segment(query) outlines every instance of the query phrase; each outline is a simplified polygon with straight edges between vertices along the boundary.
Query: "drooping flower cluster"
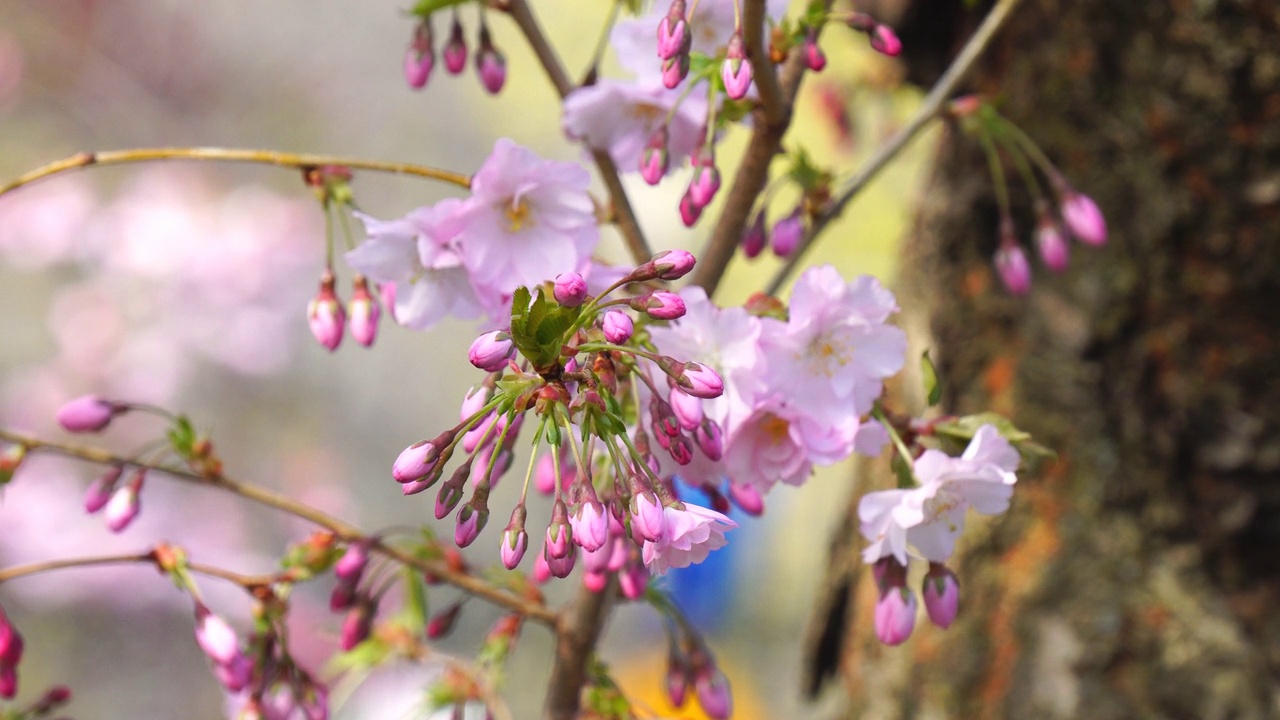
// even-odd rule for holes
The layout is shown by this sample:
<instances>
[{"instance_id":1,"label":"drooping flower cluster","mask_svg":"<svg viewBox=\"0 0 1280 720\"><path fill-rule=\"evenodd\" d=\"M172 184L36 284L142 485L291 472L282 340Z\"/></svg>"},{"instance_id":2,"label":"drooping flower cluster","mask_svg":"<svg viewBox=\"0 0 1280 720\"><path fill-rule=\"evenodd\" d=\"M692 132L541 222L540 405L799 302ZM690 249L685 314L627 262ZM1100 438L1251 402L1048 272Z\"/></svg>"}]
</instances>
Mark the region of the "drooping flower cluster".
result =
<instances>
[{"instance_id":1,"label":"drooping flower cluster","mask_svg":"<svg viewBox=\"0 0 1280 720\"><path fill-rule=\"evenodd\" d=\"M913 462L912 473L919 486L870 492L859 503L860 530L869 543L863 552L863 560L874 565L880 593L875 615L876 632L882 641L893 646L907 640L914 626L917 600L905 584L909 553L930 562L930 570L924 581L923 592L928 613L935 624L945 628L954 620L958 603L958 584L954 574L943 565L952 555L969 509L988 515L1002 514L1009 506L1021 456L992 424L980 426L962 455L954 458L937 449L927 449Z\"/></svg>"},{"instance_id":2,"label":"drooping flower cluster","mask_svg":"<svg viewBox=\"0 0 1280 720\"><path fill-rule=\"evenodd\" d=\"M436 62L434 34L430 13L419 13L408 48L405 53L403 70L406 83L413 89L421 89L426 86ZM497 94L505 84L507 71L505 57L494 45L487 22L482 13L474 63L478 77L483 87L491 94ZM454 6L449 35L443 50L443 58L446 69L451 75L458 75L465 70L468 53L464 30Z\"/></svg>"}]
</instances>

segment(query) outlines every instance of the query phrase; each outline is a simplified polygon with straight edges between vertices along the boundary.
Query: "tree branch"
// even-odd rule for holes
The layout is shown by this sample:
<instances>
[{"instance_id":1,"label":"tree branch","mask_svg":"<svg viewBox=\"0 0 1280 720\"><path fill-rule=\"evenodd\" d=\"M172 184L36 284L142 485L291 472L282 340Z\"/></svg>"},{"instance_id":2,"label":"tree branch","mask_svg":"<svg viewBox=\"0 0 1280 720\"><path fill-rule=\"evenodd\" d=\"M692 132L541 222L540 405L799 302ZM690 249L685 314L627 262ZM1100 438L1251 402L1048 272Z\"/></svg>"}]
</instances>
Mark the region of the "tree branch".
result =
<instances>
[{"instance_id":1,"label":"tree branch","mask_svg":"<svg viewBox=\"0 0 1280 720\"><path fill-rule=\"evenodd\" d=\"M545 704L544 720L575 720L579 715L581 692L586 680L586 668L597 642L615 594L617 584L616 577L612 577L604 590L595 593L584 586L580 587L572 604L562 612L555 627L557 638L556 654Z\"/></svg>"},{"instance_id":2,"label":"tree branch","mask_svg":"<svg viewBox=\"0 0 1280 720\"><path fill-rule=\"evenodd\" d=\"M157 565L157 559L153 550L143 553L136 553L70 558L42 561L0 569L0 584L12 580L45 572L64 569L116 564L134 564L139 563ZM269 585L279 580L279 576L274 574L254 575L245 575L214 566L199 563L187 562L184 567L196 573L225 580L247 589Z\"/></svg>"},{"instance_id":3,"label":"tree branch","mask_svg":"<svg viewBox=\"0 0 1280 720\"><path fill-rule=\"evenodd\" d=\"M370 548L405 565L427 572L468 593L547 625L555 625L557 615L543 604L495 587L481 579L453 569L443 561L422 559L396 547L385 544L381 539L364 533L354 526L314 508L256 485L234 481L225 477L208 477L190 471L119 456L102 449L46 441L0 428L0 439L26 447L31 452L43 450L100 464L138 467L163 473L180 481L221 489L263 505L275 508L325 528L344 540L358 540L371 543Z\"/></svg>"},{"instance_id":4,"label":"tree branch","mask_svg":"<svg viewBox=\"0 0 1280 720\"><path fill-rule=\"evenodd\" d=\"M1022 0L998 0L985 19L926 97L922 105L908 123L904 126L869 159L860 171L851 178L837 194L834 200L817 218L797 249L767 286L766 293L776 294L786 280L795 270L818 236L830 222L840 215L851 200L885 167L890 163L927 124L943 112L949 99Z\"/></svg>"},{"instance_id":5,"label":"tree branch","mask_svg":"<svg viewBox=\"0 0 1280 720\"><path fill-rule=\"evenodd\" d=\"M791 110L789 98L785 97L777 75L777 71L769 57L768 46L765 38L766 16L766 0L744 0L743 23L744 39L761 108L766 121L771 125L784 125L788 123Z\"/></svg>"},{"instance_id":6,"label":"tree branch","mask_svg":"<svg viewBox=\"0 0 1280 720\"><path fill-rule=\"evenodd\" d=\"M328 165L336 165L358 169L408 175L442 181L464 188L470 188L470 176L423 165L388 162L328 155L287 153L267 150L200 147L176 147L172 148L142 148L91 153L83 152L42 166L0 186L0 196L23 186L60 173L95 166L117 165L162 160L193 160L255 163L299 169L306 169Z\"/></svg>"}]
</instances>

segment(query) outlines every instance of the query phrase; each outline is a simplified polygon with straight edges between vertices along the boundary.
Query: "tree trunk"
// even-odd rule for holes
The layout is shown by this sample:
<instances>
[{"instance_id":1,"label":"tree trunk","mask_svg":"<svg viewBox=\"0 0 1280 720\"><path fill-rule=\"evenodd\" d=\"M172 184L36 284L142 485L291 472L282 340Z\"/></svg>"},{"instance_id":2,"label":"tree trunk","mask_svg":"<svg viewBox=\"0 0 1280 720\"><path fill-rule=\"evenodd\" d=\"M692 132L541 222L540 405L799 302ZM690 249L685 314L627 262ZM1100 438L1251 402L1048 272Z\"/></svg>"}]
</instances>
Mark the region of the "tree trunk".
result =
<instances>
[{"instance_id":1,"label":"tree trunk","mask_svg":"<svg viewBox=\"0 0 1280 720\"><path fill-rule=\"evenodd\" d=\"M952 133L945 141L905 259L901 305L920 314L903 322L924 329L946 385L943 408L959 414L994 408L1059 452L1061 459L1019 480L1010 514L996 519L973 517L952 563L962 586L961 617L947 632L921 624L907 646L882 648L872 633L873 583L858 559L856 499L835 542L830 589L817 616L811 650L815 688L823 671L840 676L854 717L1280 718L1280 211L1280 1L1266 0L1028 0L991 50L973 86L1002 100L1001 111L1035 138L1075 184L1098 201L1111 227L1110 244L1099 250L1074 246L1071 269L1055 278L1036 263L1032 294L1023 300L1006 295L990 269L998 232L991 178L975 141ZM1013 187L1023 238L1033 229L1028 193ZM877 468L881 488L890 483L888 468Z\"/></svg>"}]
</instances>

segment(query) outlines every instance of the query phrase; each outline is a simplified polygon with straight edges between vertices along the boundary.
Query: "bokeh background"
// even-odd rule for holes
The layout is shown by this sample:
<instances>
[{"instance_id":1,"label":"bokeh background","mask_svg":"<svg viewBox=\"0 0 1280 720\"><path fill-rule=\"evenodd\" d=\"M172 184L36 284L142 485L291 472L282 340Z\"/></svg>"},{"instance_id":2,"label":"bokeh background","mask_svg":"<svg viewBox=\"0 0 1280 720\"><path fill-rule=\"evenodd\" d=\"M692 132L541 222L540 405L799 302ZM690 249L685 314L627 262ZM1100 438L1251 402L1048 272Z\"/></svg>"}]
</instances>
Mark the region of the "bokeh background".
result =
<instances>
[{"instance_id":1,"label":"bokeh background","mask_svg":"<svg viewBox=\"0 0 1280 720\"><path fill-rule=\"evenodd\" d=\"M89 392L178 408L211 433L231 476L277 488L368 529L431 522L431 493L404 500L387 472L398 450L453 423L462 393L478 377L464 358L475 328L453 321L421 334L385 324L372 351L348 342L331 356L309 337L303 312L324 263L323 214L295 172L266 167L175 162L99 169L56 177L0 198L0 422L9 427L66 439L51 419L62 401ZM0 176L6 179L77 151L165 145L204 145L342 154L416 162L472 173L499 137L508 136L550 158L583 158L560 131L555 95L507 19L490 15L496 44L508 56L509 80L499 97L485 95L471 69L453 78L438 66L425 92L406 88L399 67L413 27L404 4L142 0L10 0L0 5ZM190 602L148 568L73 569L0 586L0 603L28 638L20 697L31 698L51 683L67 683L76 694L68 714L83 718L222 717L223 697L191 635ZM664 580L703 629L732 681L741 719L819 716L799 700L800 642L837 514L842 512L853 468L825 468L804 489L778 488L763 519L748 519L709 563ZM194 559L252 573L271 569L284 546L307 535L307 524L154 476L144 491L142 516L118 537L81 510L83 489L97 468L37 457L0 496L0 564L146 548L162 539L186 546ZM824 37L830 66L807 83L800 104L803 116L789 141L837 170L851 168L919 102L915 92L899 89L895 64L866 51L865 39L838 27ZM931 142L926 138L857 201L812 259L893 279L898 238L905 227ZM668 714L660 694L666 646L659 621L647 607L620 607L608 627L602 653L640 706ZM432 668L402 668L379 673L358 690L352 678L337 684L339 718L414 718ZM625 179L649 238L657 248L698 248L717 207L691 232L680 224L676 208L688 171L652 189L633 174ZM572 73L582 72L609 5L548 1L534 6ZM359 173L354 184L358 205L373 216L392 218L452 192L426 181ZM545 630L529 628L515 656L506 692L516 718L533 717L540 706L551 644ZM320 581L297 598L295 644L316 670L335 646L339 619L326 613L327 581ZM719 299L736 303L763 284L780 263L735 261ZM444 648L461 656L472 653L497 611L476 601ZM158 422L131 416L117 423L103 443L125 453L158 436ZM245 629L249 604L232 589L204 580L211 606ZM497 563L493 528L467 554L477 563ZM746 136L741 130L727 136L721 167L731 168ZM622 260L622 245L607 231L600 254ZM494 507L507 507L516 489L500 485ZM474 42L475 8L461 12ZM783 191L776 200L778 215L796 198ZM448 590L432 594L437 609L452 599ZM549 591L563 598L576 576Z\"/></svg>"}]
</instances>

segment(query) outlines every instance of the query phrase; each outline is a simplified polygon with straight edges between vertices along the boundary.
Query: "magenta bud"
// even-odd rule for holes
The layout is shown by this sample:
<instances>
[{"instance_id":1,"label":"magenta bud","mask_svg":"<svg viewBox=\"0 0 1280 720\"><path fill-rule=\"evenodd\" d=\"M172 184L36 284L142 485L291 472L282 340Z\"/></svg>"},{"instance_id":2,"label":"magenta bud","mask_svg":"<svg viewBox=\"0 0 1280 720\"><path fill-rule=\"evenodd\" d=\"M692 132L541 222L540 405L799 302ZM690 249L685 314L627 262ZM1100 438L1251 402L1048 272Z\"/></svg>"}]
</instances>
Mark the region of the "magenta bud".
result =
<instances>
[{"instance_id":1,"label":"magenta bud","mask_svg":"<svg viewBox=\"0 0 1280 720\"><path fill-rule=\"evenodd\" d=\"M751 224L742 238L741 245L744 255L749 258L754 258L760 255L769 242L768 232L767 234L765 212L757 212Z\"/></svg>"},{"instance_id":2,"label":"magenta bud","mask_svg":"<svg viewBox=\"0 0 1280 720\"><path fill-rule=\"evenodd\" d=\"M491 372L503 368L511 358L515 357L515 346L509 334L504 331L497 330L486 333L478 337L471 345L469 351L469 360L477 368Z\"/></svg>"},{"instance_id":3,"label":"magenta bud","mask_svg":"<svg viewBox=\"0 0 1280 720\"><path fill-rule=\"evenodd\" d=\"M572 553L573 547L572 528L567 518L567 510L562 500L557 499L553 506L552 519L546 530L545 543L545 551L549 560L562 558Z\"/></svg>"},{"instance_id":4,"label":"magenta bud","mask_svg":"<svg viewBox=\"0 0 1280 720\"><path fill-rule=\"evenodd\" d=\"M641 562L629 562L618 572L619 586L623 596L629 600L638 600L644 596L648 584L649 574Z\"/></svg>"},{"instance_id":5,"label":"magenta bud","mask_svg":"<svg viewBox=\"0 0 1280 720\"><path fill-rule=\"evenodd\" d=\"M606 588L608 581L608 575L603 573L590 571L585 571L582 578L584 587L594 593L600 593Z\"/></svg>"},{"instance_id":6,"label":"magenta bud","mask_svg":"<svg viewBox=\"0 0 1280 720\"><path fill-rule=\"evenodd\" d=\"M725 388L720 375L706 365L691 361L684 364L684 371L677 379L677 389L697 398L706 399L713 399L722 396Z\"/></svg>"},{"instance_id":7,"label":"magenta bud","mask_svg":"<svg viewBox=\"0 0 1280 720\"><path fill-rule=\"evenodd\" d=\"M728 680L720 670L712 666L701 672L696 673L694 681L695 691L699 704L708 717L714 720L727 720L732 714L732 698L730 686Z\"/></svg>"},{"instance_id":8,"label":"magenta bud","mask_svg":"<svg viewBox=\"0 0 1280 720\"><path fill-rule=\"evenodd\" d=\"M239 653L239 641L233 629L221 618L211 612L202 605L197 605L196 612L197 621L195 631L197 643L208 657L218 664L229 664Z\"/></svg>"},{"instance_id":9,"label":"magenta bud","mask_svg":"<svg viewBox=\"0 0 1280 720\"><path fill-rule=\"evenodd\" d=\"M672 392L669 397L669 403L676 418L681 428L687 431L694 431L703 422L704 414L701 400L685 392Z\"/></svg>"},{"instance_id":10,"label":"magenta bud","mask_svg":"<svg viewBox=\"0 0 1280 720\"><path fill-rule=\"evenodd\" d=\"M310 330L317 341L329 351L334 351L340 344L343 336L346 316L341 301L337 298L334 288L335 280L331 271L326 270L322 276L318 293L308 304L307 313Z\"/></svg>"},{"instance_id":11,"label":"magenta bud","mask_svg":"<svg viewBox=\"0 0 1280 720\"><path fill-rule=\"evenodd\" d=\"M119 533L128 527L140 512L140 500L139 493L143 473L140 469L134 480L122 487L117 488L112 494L104 509L104 517L107 527L113 532Z\"/></svg>"},{"instance_id":12,"label":"magenta bud","mask_svg":"<svg viewBox=\"0 0 1280 720\"><path fill-rule=\"evenodd\" d=\"M694 431L694 439L705 456L712 461L718 461L723 457L724 445L723 431L718 423L710 419L705 419Z\"/></svg>"},{"instance_id":13,"label":"magenta bud","mask_svg":"<svg viewBox=\"0 0 1280 720\"><path fill-rule=\"evenodd\" d=\"M11 699L15 697L17 688L17 680L16 667L12 665L0 665L0 697Z\"/></svg>"},{"instance_id":14,"label":"magenta bud","mask_svg":"<svg viewBox=\"0 0 1280 720\"><path fill-rule=\"evenodd\" d=\"M480 45L475 56L475 64L477 72L485 89L491 94L497 94L504 86L507 72L505 58L492 44L488 27L482 25L479 41Z\"/></svg>"},{"instance_id":15,"label":"magenta bud","mask_svg":"<svg viewBox=\"0 0 1280 720\"><path fill-rule=\"evenodd\" d=\"M213 671L216 678L225 689L232 693L238 693L246 688L252 678L253 665L251 661L242 654L238 653L229 663L214 663Z\"/></svg>"},{"instance_id":16,"label":"magenta bud","mask_svg":"<svg viewBox=\"0 0 1280 720\"><path fill-rule=\"evenodd\" d=\"M401 484L419 481L428 476L432 471L439 458L439 450L432 441L421 441L408 447L400 453L393 465L392 474L394 479Z\"/></svg>"},{"instance_id":17,"label":"magenta bud","mask_svg":"<svg viewBox=\"0 0 1280 720\"><path fill-rule=\"evenodd\" d=\"M827 59L817 42L817 30L810 30L806 35L803 50L807 68L814 72L820 72L826 67Z\"/></svg>"},{"instance_id":18,"label":"magenta bud","mask_svg":"<svg viewBox=\"0 0 1280 720\"><path fill-rule=\"evenodd\" d=\"M533 575L535 582L539 584L544 584L551 579L552 573L544 552L536 553Z\"/></svg>"},{"instance_id":19,"label":"magenta bud","mask_svg":"<svg viewBox=\"0 0 1280 720\"><path fill-rule=\"evenodd\" d=\"M553 295L558 303L564 307L573 308L579 307L586 300L588 292L585 279L578 272L566 272L557 276L554 281Z\"/></svg>"},{"instance_id":20,"label":"magenta bud","mask_svg":"<svg viewBox=\"0 0 1280 720\"><path fill-rule=\"evenodd\" d=\"M461 482L455 483L451 480L443 485L438 492L434 508L435 519L442 519L452 512L461 500L463 494ZM469 474L470 468L469 461L463 465Z\"/></svg>"},{"instance_id":21,"label":"magenta bud","mask_svg":"<svg viewBox=\"0 0 1280 720\"><path fill-rule=\"evenodd\" d=\"M616 309L610 309L604 315L601 322L604 335L609 342L615 344L625 344L630 338L634 329L634 322L627 312Z\"/></svg>"},{"instance_id":22,"label":"magenta bud","mask_svg":"<svg viewBox=\"0 0 1280 720\"><path fill-rule=\"evenodd\" d=\"M0 667L7 666L15 666L20 663L24 649L24 642L23 637L4 614L0 611Z\"/></svg>"},{"instance_id":23,"label":"magenta bud","mask_svg":"<svg viewBox=\"0 0 1280 720\"><path fill-rule=\"evenodd\" d=\"M1046 215L1041 218L1037 226L1035 237L1036 246L1041 259L1047 268L1054 272L1063 272L1069 264L1069 245L1054 220Z\"/></svg>"},{"instance_id":24,"label":"magenta bud","mask_svg":"<svg viewBox=\"0 0 1280 720\"><path fill-rule=\"evenodd\" d=\"M420 493L432 487L442 474L438 472L434 472L423 479L400 484L402 496L408 496Z\"/></svg>"},{"instance_id":25,"label":"magenta bud","mask_svg":"<svg viewBox=\"0 0 1280 720\"><path fill-rule=\"evenodd\" d=\"M492 389L484 384L479 384L468 390L461 405L460 412L460 420L465 421L482 410L492 397Z\"/></svg>"},{"instance_id":26,"label":"magenta bud","mask_svg":"<svg viewBox=\"0 0 1280 720\"><path fill-rule=\"evenodd\" d=\"M465 68L468 55L468 51L462 26L455 13L451 27L450 35L442 54L446 69L451 74L456 75L462 72Z\"/></svg>"},{"instance_id":27,"label":"magenta bud","mask_svg":"<svg viewBox=\"0 0 1280 720\"><path fill-rule=\"evenodd\" d=\"M1107 229L1104 217L1095 202L1087 196L1068 189L1061 197L1061 209L1063 220L1071 234L1083 243L1094 246L1103 246L1107 240Z\"/></svg>"},{"instance_id":28,"label":"magenta bud","mask_svg":"<svg viewBox=\"0 0 1280 720\"><path fill-rule=\"evenodd\" d=\"M664 60L674 57L679 54L687 53L691 38L686 17L686 5L685 0L673 0L667 15L660 22L658 28L658 38L657 53L660 58Z\"/></svg>"},{"instance_id":29,"label":"magenta bud","mask_svg":"<svg viewBox=\"0 0 1280 720\"><path fill-rule=\"evenodd\" d=\"M459 547L466 547L473 543L485 526L489 515L487 508L474 506L474 501L467 504L459 511L455 528L455 544Z\"/></svg>"},{"instance_id":30,"label":"magenta bud","mask_svg":"<svg viewBox=\"0 0 1280 720\"><path fill-rule=\"evenodd\" d=\"M501 559L505 567L513 569L518 566L527 548L528 542L528 535L524 527L527 512L522 502L514 508L509 522L504 532L500 550Z\"/></svg>"},{"instance_id":31,"label":"magenta bud","mask_svg":"<svg viewBox=\"0 0 1280 720\"><path fill-rule=\"evenodd\" d=\"M331 612L340 612L351 608L357 599L356 586L340 582L334 586L330 596L329 605Z\"/></svg>"},{"instance_id":32,"label":"magenta bud","mask_svg":"<svg viewBox=\"0 0 1280 720\"><path fill-rule=\"evenodd\" d=\"M550 549L549 546L545 548L543 555L545 559L547 567L551 575L560 578L566 578L572 571L576 562L577 552L577 548L571 545L568 551L564 557L553 557L548 554Z\"/></svg>"},{"instance_id":33,"label":"magenta bud","mask_svg":"<svg viewBox=\"0 0 1280 720\"><path fill-rule=\"evenodd\" d=\"M370 636L376 607L369 599L363 599L348 611L343 621L340 633L340 645L343 651L350 651Z\"/></svg>"},{"instance_id":34,"label":"magenta bud","mask_svg":"<svg viewBox=\"0 0 1280 720\"><path fill-rule=\"evenodd\" d=\"M688 74L690 66L689 55L686 53L682 53L666 59L662 61L661 70L663 85L669 89L673 89L679 85Z\"/></svg>"},{"instance_id":35,"label":"magenta bud","mask_svg":"<svg viewBox=\"0 0 1280 720\"><path fill-rule=\"evenodd\" d=\"M108 502L123 472L123 466L113 466L103 475L93 481L88 488L84 500L84 506L87 513L92 514L102 509Z\"/></svg>"},{"instance_id":36,"label":"magenta bud","mask_svg":"<svg viewBox=\"0 0 1280 720\"><path fill-rule=\"evenodd\" d=\"M915 596L906 586L890 586L882 592L874 612L874 626L876 635L882 643L892 646L900 645L907 640L913 631L917 609Z\"/></svg>"},{"instance_id":37,"label":"magenta bud","mask_svg":"<svg viewBox=\"0 0 1280 720\"><path fill-rule=\"evenodd\" d=\"M688 465L693 460L692 445L688 439L683 435L679 435L671 439L668 450L674 461L681 466Z\"/></svg>"},{"instance_id":38,"label":"magenta bud","mask_svg":"<svg viewBox=\"0 0 1280 720\"><path fill-rule=\"evenodd\" d=\"M775 255L785 258L794 253L801 243L804 235L804 222L802 210L798 207L792 213L775 224L772 233L772 248Z\"/></svg>"},{"instance_id":39,"label":"magenta bud","mask_svg":"<svg viewBox=\"0 0 1280 720\"><path fill-rule=\"evenodd\" d=\"M694 174L688 189L688 195L693 206L700 211L710 204L721 185L721 176L714 162L714 158L708 154L694 163Z\"/></svg>"},{"instance_id":40,"label":"magenta bud","mask_svg":"<svg viewBox=\"0 0 1280 720\"><path fill-rule=\"evenodd\" d=\"M667 132L665 124L657 130L650 138L642 154L639 169L644 180L651 185L657 185L667 173L669 169L670 156L667 143Z\"/></svg>"},{"instance_id":41,"label":"magenta bud","mask_svg":"<svg viewBox=\"0 0 1280 720\"><path fill-rule=\"evenodd\" d=\"M432 29L428 18L423 18L416 27L410 44L406 52L404 62L404 74L407 84L414 89L421 89L426 85L435 62L435 55Z\"/></svg>"},{"instance_id":42,"label":"magenta bud","mask_svg":"<svg viewBox=\"0 0 1280 720\"><path fill-rule=\"evenodd\" d=\"M683 706L687 700L688 670L681 658L673 654L669 659L664 681L664 687L668 700L673 707L679 708Z\"/></svg>"},{"instance_id":43,"label":"magenta bud","mask_svg":"<svg viewBox=\"0 0 1280 720\"><path fill-rule=\"evenodd\" d=\"M734 504L748 514L757 517L762 515L764 511L764 503L763 498L755 486L748 484L738 484L731 481L728 486L728 493Z\"/></svg>"},{"instance_id":44,"label":"magenta bud","mask_svg":"<svg viewBox=\"0 0 1280 720\"><path fill-rule=\"evenodd\" d=\"M931 562L929 571L923 580L922 595L928 616L936 626L946 629L954 622L958 612L959 587L957 578L953 572L941 564Z\"/></svg>"},{"instance_id":45,"label":"magenta bud","mask_svg":"<svg viewBox=\"0 0 1280 720\"><path fill-rule=\"evenodd\" d=\"M890 57L896 57L901 53L902 45L900 40L893 29L889 26L878 22L871 31L869 35L871 47L876 51Z\"/></svg>"},{"instance_id":46,"label":"magenta bud","mask_svg":"<svg viewBox=\"0 0 1280 720\"><path fill-rule=\"evenodd\" d=\"M721 69L721 75L727 96L734 100L739 100L746 96L752 82L752 67L746 56L744 41L739 31L735 31L731 37L727 47L726 56Z\"/></svg>"},{"instance_id":47,"label":"magenta bud","mask_svg":"<svg viewBox=\"0 0 1280 720\"><path fill-rule=\"evenodd\" d=\"M653 269L654 276L658 279L669 281L678 279L690 273L696 264L696 257L687 251L680 249L664 251L656 255L646 264Z\"/></svg>"},{"instance_id":48,"label":"magenta bud","mask_svg":"<svg viewBox=\"0 0 1280 720\"><path fill-rule=\"evenodd\" d=\"M442 638L449 634L454 627L462 607L461 602L456 602L428 620L427 633L428 639L435 640Z\"/></svg>"},{"instance_id":49,"label":"magenta bud","mask_svg":"<svg viewBox=\"0 0 1280 720\"><path fill-rule=\"evenodd\" d=\"M653 492L642 492L634 494L629 509L633 536L641 540L655 542L662 538L666 530L666 517L661 503Z\"/></svg>"},{"instance_id":50,"label":"magenta bud","mask_svg":"<svg viewBox=\"0 0 1280 720\"><path fill-rule=\"evenodd\" d=\"M88 433L101 431L110 423L114 416L127 410L125 406L107 401L92 395L85 395L72 400L65 404L57 411L56 418L59 424L67 431L77 433Z\"/></svg>"},{"instance_id":51,"label":"magenta bud","mask_svg":"<svg viewBox=\"0 0 1280 720\"><path fill-rule=\"evenodd\" d=\"M352 297L349 307L350 312L348 324L353 338L360 344L366 347L371 347L376 338L380 316L380 308L377 301L368 290L367 282L363 276L357 275L354 281Z\"/></svg>"},{"instance_id":52,"label":"magenta bud","mask_svg":"<svg viewBox=\"0 0 1280 720\"><path fill-rule=\"evenodd\" d=\"M589 552L597 551L605 545L609 538L609 518L605 507L597 500L587 500L581 503L576 513L570 516L569 520L572 528L572 538L580 547Z\"/></svg>"},{"instance_id":53,"label":"magenta bud","mask_svg":"<svg viewBox=\"0 0 1280 720\"><path fill-rule=\"evenodd\" d=\"M680 296L675 293L664 290L658 290L643 296L639 296L631 299L630 305L633 309L645 312L652 318L665 320L673 320L682 317L686 311L685 303Z\"/></svg>"},{"instance_id":54,"label":"magenta bud","mask_svg":"<svg viewBox=\"0 0 1280 720\"><path fill-rule=\"evenodd\" d=\"M341 583L353 585L358 583L367 565L369 558L369 541L352 541L348 545L343 555L334 565L334 576Z\"/></svg>"},{"instance_id":55,"label":"magenta bud","mask_svg":"<svg viewBox=\"0 0 1280 720\"><path fill-rule=\"evenodd\" d=\"M1028 261L1021 246L1010 240L1005 240L1001 245L994 258L994 265L1001 280L1010 293L1020 296L1029 293L1031 281L1031 273Z\"/></svg>"},{"instance_id":56,"label":"magenta bud","mask_svg":"<svg viewBox=\"0 0 1280 720\"><path fill-rule=\"evenodd\" d=\"M682 222L687 227L693 227L700 218L703 208L694 204L690 193L686 191L679 204L679 210Z\"/></svg>"}]
</instances>

